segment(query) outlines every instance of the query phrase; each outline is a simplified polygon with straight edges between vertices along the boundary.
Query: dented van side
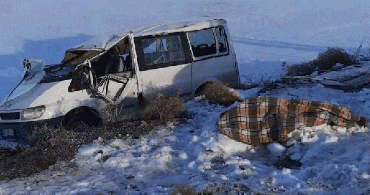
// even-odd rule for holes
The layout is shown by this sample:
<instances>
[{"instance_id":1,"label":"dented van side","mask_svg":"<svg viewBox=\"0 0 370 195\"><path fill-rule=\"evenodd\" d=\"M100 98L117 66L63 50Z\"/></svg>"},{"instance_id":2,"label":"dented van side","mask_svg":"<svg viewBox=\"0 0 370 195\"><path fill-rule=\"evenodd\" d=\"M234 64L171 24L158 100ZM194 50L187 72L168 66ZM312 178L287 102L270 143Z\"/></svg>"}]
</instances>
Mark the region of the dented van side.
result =
<instances>
[{"instance_id":1,"label":"dented van side","mask_svg":"<svg viewBox=\"0 0 370 195\"><path fill-rule=\"evenodd\" d=\"M34 78L40 79L24 94L21 88L26 86L23 80L5 100L0 108L0 136L4 138L17 138L24 137L18 135L30 132L29 124L57 121L67 127L79 122L76 118L89 125L97 125L107 117L106 108L110 105L117 105L122 114L127 114L136 108L143 101L149 100L160 93L165 95L178 94L186 96L192 96L202 84L214 81L220 81L234 86L239 84L239 74L234 49L230 41L230 37L225 20L211 20L199 22L182 22L158 25L131 31L120 35L113 35L89 41L66 51L65 56L60 65L47 66L39 71L39 75ZM31 110L30 119L20 118L8 119L18 114L23 115ZM15 91L19 93L19 97L13 98Z\"/></svg>"}]
</instances>

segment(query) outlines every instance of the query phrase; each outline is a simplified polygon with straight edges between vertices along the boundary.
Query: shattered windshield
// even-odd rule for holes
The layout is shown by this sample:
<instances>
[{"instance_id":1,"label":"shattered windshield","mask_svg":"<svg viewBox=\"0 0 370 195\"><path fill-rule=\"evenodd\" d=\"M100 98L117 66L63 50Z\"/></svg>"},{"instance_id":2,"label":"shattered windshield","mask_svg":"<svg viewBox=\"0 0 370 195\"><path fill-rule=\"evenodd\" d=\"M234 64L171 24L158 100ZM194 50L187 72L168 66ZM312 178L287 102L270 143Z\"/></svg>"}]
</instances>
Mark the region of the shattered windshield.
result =
<instances>
[{"instance_id":1,"label":"shattered windshield","mask_svg":"<svg viewBox=\"0 0 370 195\"><path fill-rule=\"evenodd\" d=\"M45 74L43 78L40 82L41 83L47 83L65 80L71 79L72 77L72 75L75 69L75 66L67 66L60 64L56 65L53 65L47 66L44 68Z\"/></svg>"}]
</instances>

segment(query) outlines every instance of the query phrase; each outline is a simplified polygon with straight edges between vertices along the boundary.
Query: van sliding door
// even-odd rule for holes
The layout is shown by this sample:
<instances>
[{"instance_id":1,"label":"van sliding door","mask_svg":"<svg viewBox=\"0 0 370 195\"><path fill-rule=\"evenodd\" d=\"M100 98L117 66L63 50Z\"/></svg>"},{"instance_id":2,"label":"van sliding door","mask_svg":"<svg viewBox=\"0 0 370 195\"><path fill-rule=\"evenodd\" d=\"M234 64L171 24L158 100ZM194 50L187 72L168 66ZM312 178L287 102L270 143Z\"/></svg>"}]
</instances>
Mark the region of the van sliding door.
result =
<instances>
[{"instance_id":1,"label":"van sliding door","mask_svg":"<svg viewBox=\"0 0 370 195\"><path fill-rule=\"evenodd\" d=\"M185 33L174 33L174 34L155 36L140 37L135 40L136 48L138 56L138 61L142 78L143 94L145 96L157 95L158 92L167 95L179 93L183 94L191 92L191 59L190 52Z\"/></svg>"},{"instance_id":2,"label":"van sliding door","mask_svg":"<svg viewBox=\"0 0 370 195\"><path fill-rule=\"evenodd\" d=\"M233 55L230 55L230 48L227 39L226 33L224 28L220 26L221 27L211 28L189 32L188 35L190 42L194 61L192 67L192 85L194 90L200 85L208 81L215 79L227 83L231 83L235 81L237 76L235 70L235 59Z\"/></svg>"}]
</instances>

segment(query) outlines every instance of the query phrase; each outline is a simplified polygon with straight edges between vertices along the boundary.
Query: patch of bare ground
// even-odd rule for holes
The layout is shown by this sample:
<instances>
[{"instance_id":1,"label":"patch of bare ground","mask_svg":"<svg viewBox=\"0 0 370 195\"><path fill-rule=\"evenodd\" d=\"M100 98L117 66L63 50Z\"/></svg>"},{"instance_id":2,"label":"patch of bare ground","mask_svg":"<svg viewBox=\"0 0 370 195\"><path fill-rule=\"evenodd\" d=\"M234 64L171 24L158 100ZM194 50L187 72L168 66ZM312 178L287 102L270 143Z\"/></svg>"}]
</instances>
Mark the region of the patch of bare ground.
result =
<instances>
[{"instance_id":1,"label":"patch of bare ground","mask_svg":"<svg viewBox=\"0 0 370 195\"><path fill-rule=\"evenodd\" d=\"M201 191L197 191L191 186L182 184L175 187L173 193L172 191L171 195L214 195L233 194L252 194L256 195L261 194L265 194L263 193L253 192L247 185L240 183L210 183L205 189Z\"/></svg>"},{"instance_id":2,"label":"patch of bare ground","mask_svg":"<svg viewBox=\"0 0 370 195\"><path fill-rule=\"evenodd\" d=\"M176 119L184 118L186 113L185 111L184 104L184 100L179 96L166 97L166 96L159 95L158 97L148 102L143 112L143 118L147 121L158 121L164 123L168 121L172 121Z\"/></svg>"},{"instance_id":3,"label":"patch of bare ground","mask_svg":"<svg viewBox=\"0 0 370 195\"><path fill-rule=\"evenodd\" d=\"M337 63L341 64L345 66L353 65L358 63L353 55L348 54L344 49L335 47L336 48L330 48L326 51L322 53L319 53L318 57L315 59L309 62L298 64L293 65L288 68L287 75L290 76L302 76L311 74L315 71L324 71L329 70L334 67Z\"/></svg>"},{"instance_id":4,"label":"patch of bare ground","mask_svg":"<svg viewBox=\"0 0 370 195\"><path fill-rule=\"evenodd\" d=\"M344 49L335 47L336 48L330 48L326 51L318 54L317 58L311 61L297 64L287 67L287 73L281 79L269 82L265 82L260 84L261 89L256 93L259 95L267 93L274 90L283 88L288 87L299 87L303 85L308 85L315 84L311 77L312 73L318 74L339 69L345 67L360 63L356 59L356 57L346 52Z\"/></svg>"},{"instance_id":5,"label":"patch of bare ground","mask_svg":"<svg viewBox=\"0 0 370 195\"><path fill-rule=\"evenodd\" d=\"M197 94L198 96L203 98L207 100L212 103L220 104L221 105L228 106L232 104L237 101L241 101L239 95L230 88L223 84L219 82L209 82L199 89L199 91Z\"/></svg>"},{"instance_id":6,"label":"patch of bare ground","mask_svg":"<svg viewBox=\"0 0 370 195\"><path fill-rule=\"evenodd\" d=\"M90 127L81 125L74 129L68 130L62 127L50 127L46 126L36 127L28 138L28 147L19 148L14 151L4 148L0 148L0 180L8 180L20 177L26 177L40 172L59 162L64 162L73 164L72 162L79 147L92 142L100 137L104 140L110 140L116 138L125 139L128 135L132 138L139 138L167 122L177 120L184 116L184 108L182 99L178 97L162 97L148 103L145 113L145 119L117 121L112 121L99 127Z\"/></svg>"},{"instance_id":7,"label":"patch of bare ground","mask_svg":"<svg viewBox=\"0 0 370 195\"><path fill-rule=\"evenodd\" d=\"M179 186L176 186L175 190L170 194L172 195L196 195L200 194L192 187L187 185L178 185Z\"/></svg>"},{"instance_id":8,"label":"patch of bare ground","mask_svg":"<svg viewBox=\"0 0 370 195\"><path fill-rule=\"evenodd\" d=\"M40 172L59 162L63 161L69 163L74 157L79 147L85 144L88 144L100 137L104 140L109 140L115 138L124 138L128 135L134 138L138 138L156 128L160 124L155 121L150 122L136 121L122 121L99 127L93 127L81 126L72 130L66 130L65 128L61 127L54 128L45 126L43 127L35 128L32 135L28 139L29 146L20 148L14 151L4 148L0 148L0 180L7 180L22 177L26 177Z\"/></svg>"}]
</instances>

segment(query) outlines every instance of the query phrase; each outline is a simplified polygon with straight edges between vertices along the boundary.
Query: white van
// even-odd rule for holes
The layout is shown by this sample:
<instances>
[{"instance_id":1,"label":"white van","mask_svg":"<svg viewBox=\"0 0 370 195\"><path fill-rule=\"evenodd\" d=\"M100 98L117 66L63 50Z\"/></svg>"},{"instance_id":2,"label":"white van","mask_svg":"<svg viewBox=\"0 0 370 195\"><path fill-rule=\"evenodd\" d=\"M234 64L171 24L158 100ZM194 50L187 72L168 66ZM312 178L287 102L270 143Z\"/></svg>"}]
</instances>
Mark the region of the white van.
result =
<instances>
[{"instance_id":1,"label":"white van","mask_svg":"<svg viewBox=\"0 0 370 195\"><path fill-rule=\"evenodd\" d=\"M105 112L108 105L118 104L124 113L144 101L159 93L166 95L180 93L184 95L195 95L208 82L219 81L234 86L239 84L239 73L234 50L230 42L230 37L225 20L217 19L207 21L195 22L181 22L157 25L149 28L143 28L118 35L100 36L66 51L65 56L60 64L44 66L41 60L25 60L24 65L27 70L20 84L5 98L0 107L0 136L4 138L25 138L35 125L40 123L51 122L69 126L81 121L89 125L98 125L107 117Z\"/></svg>"}]
</instances>

